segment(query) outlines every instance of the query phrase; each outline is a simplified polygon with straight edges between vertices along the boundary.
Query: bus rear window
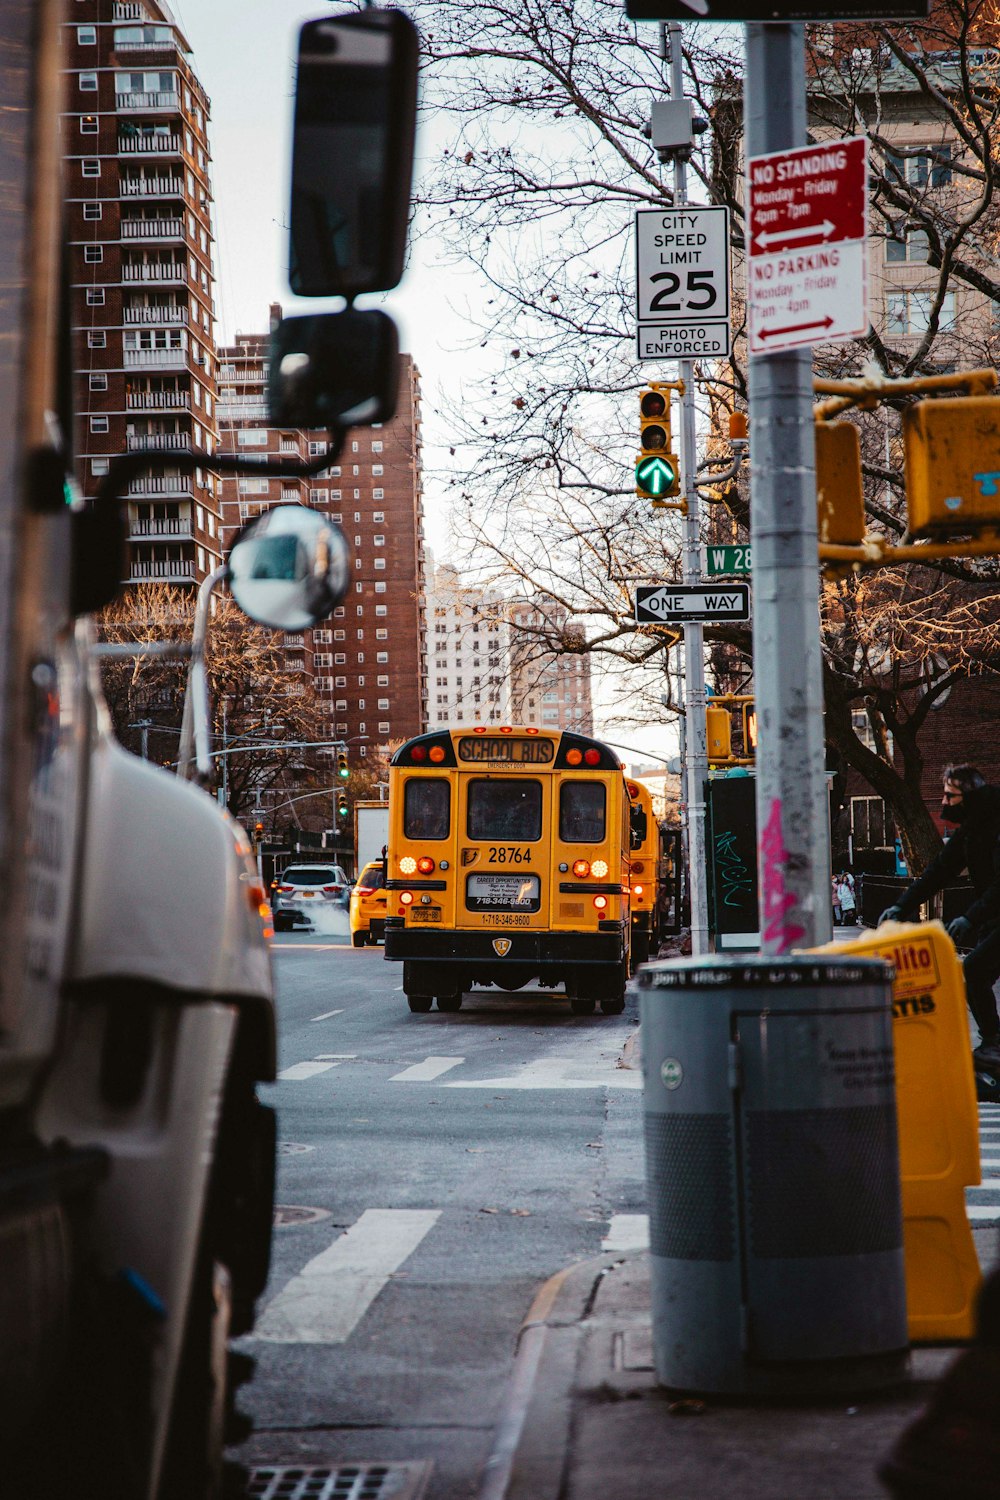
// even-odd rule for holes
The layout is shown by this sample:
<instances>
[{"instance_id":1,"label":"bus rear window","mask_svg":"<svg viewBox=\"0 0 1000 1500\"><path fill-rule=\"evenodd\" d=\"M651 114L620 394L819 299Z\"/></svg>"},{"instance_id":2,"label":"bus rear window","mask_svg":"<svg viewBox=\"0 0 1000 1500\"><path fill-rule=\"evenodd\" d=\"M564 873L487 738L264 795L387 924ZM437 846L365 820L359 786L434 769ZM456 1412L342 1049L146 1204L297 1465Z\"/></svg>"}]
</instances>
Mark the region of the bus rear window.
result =
<instances>
[{"instance_id":1,"label":"bus rear window","mask_svg":"<svg viewBox=\"0 0 1000 1500\"><path fill-rule=\"evenodd\" d=\"M559 835L561 841L594 844L602 843L605 838L606 806L606 786L601 782L563 781L560 790L559 819Z\"/></svg>"},{"instance_id":2,"label":"bus rear window","mask_svg":"<svg viewBox=\"0 0 1000 1500\"><path fill-rule=\"evenodd\" d=\"M470 780L468 788L467 837L481 841L500 840L533 841L540 839L542 822L542 787L540 782L518 778L509 780Z\"/></svg>"},{"instance_id":3,"label":"bus rear window","mask_svg":"<svg viewBox=\"0 0 1000 1500\"><path fill-rule=\"evenodd\" d=\"M414 778L407 780L404 793L403 832L407 839L423 839L440 840L448 837L450 829L450 785L448 780L441 778Z\"/></svg>"}]
</instances>

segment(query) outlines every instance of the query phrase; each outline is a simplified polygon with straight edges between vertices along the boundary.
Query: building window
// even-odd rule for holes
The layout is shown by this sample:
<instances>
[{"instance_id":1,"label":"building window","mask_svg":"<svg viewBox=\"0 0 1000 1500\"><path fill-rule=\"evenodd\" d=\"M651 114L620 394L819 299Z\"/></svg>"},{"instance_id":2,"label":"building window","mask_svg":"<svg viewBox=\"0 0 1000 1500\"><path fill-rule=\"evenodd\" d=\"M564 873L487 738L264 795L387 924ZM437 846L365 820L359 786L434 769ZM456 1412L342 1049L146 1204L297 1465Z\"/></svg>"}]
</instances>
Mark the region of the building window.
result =
<instances>
[{"instance_id":1,"label":"building window","mask_svg":"<svg viewBox=\"0 0 1000 1500\"><path fill-rule=\"evenodd\" d=\"M372 493L373 495L373 499L379 500L384 499L384 488L374 488Z\"/></svg>"},{"instance_id":2,"label":"building window","mask_svg":"<svg viewBox=\"0 0 1000 1500\"><path fill-rule=\"evenodd\" d=\"M390 724L387 720L386 722L379 722L378 727L378 733L387 734L390 732Z\"/></svg>"},{"instance_id":3,"label":"building window","mask_svg":"<svg viewBox=\"0 0 1000 1500\"><path fill-rule=\"evenodd\" d=\"M109 420L107 416L101 415L92 415L89 420L90 431L93 433L107 433L109 430Z\"/></svg>"},{"instance_id":4,"label":"building window","mask_svg":"<svg viewBox=\"0 0 1000 1500\"><path fill-rule=\"evenodd\" d=\"M328 443L316 440L311 440L308 444L308 448L309 456L314 457L324 454L328 451Z\"/></svg>"},{"instance_id":5,"label":"building window","mask_svg":"<svg viewBox=\"0 0 1000 1500\"><path fill-rule=\"evenodd\" d=\"M84 203L83 208L83 219L88 221L99 220L102 218L103 208L101 203Z\"/></svg>"},{"instance_id":6,"label":"building window","mask_svg":"<svg viewBox=\"0 0 1000 1500\"><path fill-rule=\"evenodd\" d=\"M102 286L97 288L87 288L86 293L86 304L89 306L97 306L104 305L105 301L105 290Z\"/></svg>"},{"instance_id":7,"label":"building window","mask_svg":"<svg viewBox=\"0 0 1000 1500\"><path fill-rule=\"evenodd\" d=\"M91 373L89 376L89 389L93 391L106 391L108 388L108 379L107 374L101 373Z\"/></svg>"},{"instance_id":8,"label":"building window","mask_svg":"<svg viewBox=\"0 0 1000 1500\"><path fill-rule=\"evenodd\" d=\"M383 444L381 440L373 440L371 444L371 452L382 452L383 448Z\"/></svg>"},{"instance_id":9,"label":"building window","mask_svg":"<svg viewBox=\"0 0 1000 1500\"><path fill-rule=\"evenodd\" d=\"M334 663L337 665L346 665L346 655L343 653L336 653L334 656Z\"/></svg>"},{"instance_id":10,"label":"building window","mask_svg":"<svg viewBox=\"0 0 1000 1500\"><path fill-rule=\"evenodd\" d=\"M83 159L81 162L81 175L85 178L99 178L101 174L101 164L99 159Z\"/></svg>"},{"instance_id":11,"label":"building window","mask_svg":"<svg viewBox=\"0 0 1000 1500\"><path fill-rule=\"evenodd\" d=\"M383 699L379 698L377 702L377 706L379 710L387 711L390 707L390 701L387 699Z\"/></svg>"},{"instance_id":12,"label":"building window","mask_svg":"<svg viewBox=\"0 0 1000 1500\"><path fill-rule=\"evenodd\" d=\"M376 594L385 593L387 589L387 584L383 581L377 581L374 585L374 590Z\"/></svg>"},{"instance_id":13,"label":"building window","mask_svg":"<svg viewBox=\"0 0 1000 1500\"><path fill-rule=\"evenodd\" d=\"M109 468L109 459L106 457L91 459L90 464L91 474L95 476L107 475Z\"/></svg>"},{"instance_id":14,"label":"building window","mask_svg":"<svg viewBox=\"0 0 1000 1500\"><path fill-rule=\"evenodd\" d=\"M99 245L84 245L84 263L89 264L94 264L103 262L104 254L104 246Z\"/></svg>"},{"instance_id":15,"label":"building window","mask_svg":"<svg viewBox=\"0 0 1000 1500\"><path fill-rule=\"evenodd\" d=\"M99 127L98 116L88 114L80 117L79 124L79 129L81 134L94 134L98 133Z\"/></svg>"},{"instance_id":16,"label":"building window","mask_svg":"<svg viewBox=\"0 0 1000 1500\"><path fill-rule=\"evenodd\" d=\"M930 291L891 291L886 298L887 328L890 334L921 335L927 331L934 296ZM942 331L953 331L955 320L955 292L947 292L944 296L939 314L939 326Z\"/></svg>"},{"instance_id":17,"label":"building window","mask_svg":"<svg viewBox=\"0 0 1000 1500\"><path fill-rule=\"evenodd\" d=\"M382 686L387 687L389 684L389 679L388 675L378 675L376 680L377 686Z\"/></svg>"},{"instance_id":18,"label":"building window","mask_svg":"<svg viewBox=\"0 0 1000 1500\"><path fill-rule=\"evenodd\" d=\"M389 658L387 652L376 652L376 663L388 663Z\"/></svg>"},{"instance_id":19,"label":"building window","mask_svg":"<svg viewBox=\"0 0 1000 1500\"><path fill-rule=\"evenodd\" d=\"M385 519L384 512L380 511L376 511L372 513L372 520L373 524L383 524Z\"/></svg>"},{"instance_id":20,"label":"building window","mask_svg":"<svg viewBox=\"0 0 1000 1500\"><path fill-rule=\"evenodd\" d=\"M338 629L333 632L333 639L339 641L344 641L346 638L346 631L343 629Z\"/></svg>"},{"instance_id":21,"label":"building window","mask_svg":"<svg viewBox=\"0 0 1000 1500\"><path fill-rule=\"evenodd\" d=\"M85 91L92 92L97 91L98 85L97 73L88 71L82 72L78 75L78 86L80 91Z\"/></svg>"},{"instance_id":22,"label":"building window","mask_svg":"<svg viewBox=\"0 0 1000 1500\"><path fill-rule=\"evenodd\" d=\"M903 229L885 241L885 258L887 262L894 263L906 261L924 263L928 258L928 239L925 231L918 229L910 230Z\"/></svg>"},{"instance_id":23,"label":"building window","mask_svg":"<svg viewBox=\"0 0 1000 1500\"><path fill-rule=\"evenodd\" d=\"M387 615L387 606L383 605L375 605L375 613L377 617L382 617Z\"/></svg>"},{"instance_id":24,"label":"building window","mask_svg":"<svg viewBox=\"0 0 1000 1500\"><path fill-rule=\"evenodd\" d=\"M385 627L376 629L376 640L388 640L388 631Z\"/></svg>"},{"instance_id":25,"label":"building window","mask_svg":"<svg viewBox=\"0 0 1000 1500\"><path fill-rule=\"evenodd\" d=\"M347 684L346 676L337 676L334 684L336 688L346 688Z\"/></svg>"},{"instance_id":26,"label":"building window","mask_svg":"<svg viewBox=\"0 0 1000 1500\"><path fill-rule=\"evenodd\" d=\"M92 349L105 348L107 343L106 331L101 330L88 331L87 340L87 346Z\"/></svg>"},{"instance_id":27,"label":"building window","mask_svg":"<svg viewBox=\"0 0 1000 1500\"><path fill-rule=\"evenodd\" d=\"M385 570L386 566L386 559L381 557L373 559L373 568L376 570Z\"/></svg>"},{"instance_id":28,"label":"building window","mask_svg":"<svg viewBox=\"0 0 1000 1500\"><path fill-rule=\"evenodd\" d=\"M96 45L97 39L96 27L91 25L81 25L76 27L77 41L78 45Z\"/></svg>"},{"instance_id":29,"label":"building window","mask_svg":"<svg viewBox=\"0 0 1000 1500\"><path fill-rule=\"evenodd\" d=\"M886 154L887 166L897 172L901 178L912 186L936 188L950 184L952 177L951 165L952 147L948 142L934 145L911 147L917 154L904 156L891 151Z\"/></svg>"}]
</instances>

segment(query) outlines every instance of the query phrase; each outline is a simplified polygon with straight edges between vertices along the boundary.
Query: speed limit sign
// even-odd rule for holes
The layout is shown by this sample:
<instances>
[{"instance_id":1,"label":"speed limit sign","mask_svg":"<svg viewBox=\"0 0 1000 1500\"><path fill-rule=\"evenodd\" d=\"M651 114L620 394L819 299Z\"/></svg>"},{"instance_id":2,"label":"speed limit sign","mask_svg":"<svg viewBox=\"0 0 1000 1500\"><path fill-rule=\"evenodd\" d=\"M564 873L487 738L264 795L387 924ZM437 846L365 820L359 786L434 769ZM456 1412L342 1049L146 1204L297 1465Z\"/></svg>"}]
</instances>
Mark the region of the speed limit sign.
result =
<instances>
[{"instance_id":1,"label":"speed limit sign","mask_svg":"<svg viewBox=\"0 0 1000 1500\"><path fill-rule=\"evenodd\" d=\"M654 345L661 357L696 358L707 353L730 352L729 210L725 207L681 206L636 212L637 305L640 357L654 357Z\"/></svg>"}]
</instances>

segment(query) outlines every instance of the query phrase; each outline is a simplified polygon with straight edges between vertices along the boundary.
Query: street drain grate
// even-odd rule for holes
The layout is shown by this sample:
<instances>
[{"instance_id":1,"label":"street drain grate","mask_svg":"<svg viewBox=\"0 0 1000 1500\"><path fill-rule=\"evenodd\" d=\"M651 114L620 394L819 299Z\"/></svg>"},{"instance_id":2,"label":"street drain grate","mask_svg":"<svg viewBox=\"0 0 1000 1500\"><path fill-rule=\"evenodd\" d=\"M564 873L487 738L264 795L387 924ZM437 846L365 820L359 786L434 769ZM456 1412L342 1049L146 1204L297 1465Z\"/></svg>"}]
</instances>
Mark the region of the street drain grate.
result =
<instances>
[{"instance_id":1,"label":"street drain grate","mask_svg":"<svg viewBox=\"0 0 1000 1500\"><path fill-rule=\"evenodd\" d=\"M336 1467L274 1467L253 1469L248 1476L245 1494L253 1500L421 1500L431 1465L425 1461L387 1464L366 1463L342 1464Z\"/></svg>"},{"instance_id":2,"label":"street drain grate","mask_svg":"<svg viewBox=\"0 0 1000 1500\"><path fill-rule=\"evenodd\" d=\"M319 1222L331 1217L330 1211L315 1207L286 1205L275 1206L273 1221L275 1227L286 1227Z\"/></svg>"},{"instance_id":3,"label":"street drain grate","mask_svg":"<svg viewBox=\"0 0 1000 1500\"><path fill-rule=\"evenodd\" d=\"M312 1145L295 1142L284 1141L279 1143L277 1149L279 1155L290 1155L311 1153L316 1149Z\"/></svg>"}]
</instances>

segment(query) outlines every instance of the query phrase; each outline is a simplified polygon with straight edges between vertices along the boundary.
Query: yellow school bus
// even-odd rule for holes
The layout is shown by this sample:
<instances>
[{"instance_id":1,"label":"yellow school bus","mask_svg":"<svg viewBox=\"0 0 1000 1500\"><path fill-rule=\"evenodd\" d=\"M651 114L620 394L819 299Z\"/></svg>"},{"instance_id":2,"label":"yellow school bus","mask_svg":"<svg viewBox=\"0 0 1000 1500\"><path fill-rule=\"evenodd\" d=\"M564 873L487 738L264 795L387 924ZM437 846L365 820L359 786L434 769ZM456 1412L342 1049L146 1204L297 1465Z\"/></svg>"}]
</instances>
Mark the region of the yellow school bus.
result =
<instances>
[{"instance_id":1,"label":"yellow school bus","mask_svg":"<svg viewBox=\"0 0 1000 1500\"><path fill-rule=\"evenodd\" d=\"M428 1012L436 998L439 1011L456 1011L473 983L516 991L535 980L545 987L563 985L575 1014L622 1012L631 942L629 871L631 808L621 765L613 750L596 740L573 732L511 726L436 730L404 743L393 756L389 774L389 839L386 876L385 958L403 962L403 986L411 1011Z\"/></svg>"},{"instance_id":2,"label":"yellow school bus","mask_svg":"<svg viewBox=\"0 0 1000 1500\"><path fill-rule=\"evenodd\" d=\"M627 778L626 787L632 806L631 825L630 896L631 918L631 966L633 970L656 953L659 943L658 922L659 828L653 809L651 793L643 783Z\"/></svg>"}]
</instances>

